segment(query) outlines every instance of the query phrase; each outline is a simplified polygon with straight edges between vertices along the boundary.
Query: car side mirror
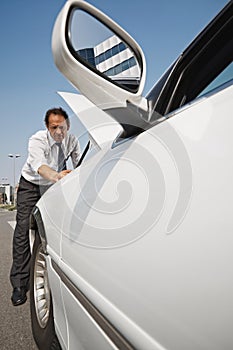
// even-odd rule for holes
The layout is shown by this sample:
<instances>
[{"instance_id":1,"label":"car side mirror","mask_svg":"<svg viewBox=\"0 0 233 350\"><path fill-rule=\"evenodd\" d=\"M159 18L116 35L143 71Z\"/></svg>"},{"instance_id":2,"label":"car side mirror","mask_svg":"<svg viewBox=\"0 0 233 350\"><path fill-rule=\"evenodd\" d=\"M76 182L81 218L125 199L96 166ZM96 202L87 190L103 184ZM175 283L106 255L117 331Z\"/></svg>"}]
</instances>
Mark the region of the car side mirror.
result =
<instances>
[{"instance_id":1,"label":"car side mirror","mask_svg":"<svg viewBox=\"0 0 233 350\"><path fill-rule=\"evenodd\" d=\"M60 71L77 90L96 106L100 109L108 114L121 125L125 124L134 125L141 127L145 121L141 116L141 113L128 113L128 105L132 104L146 113L148 108L147 101L142 95L144 87L146 75L146 64L143 52L135 40L122 28L110 18L90 4L83 0L71 0L66 1L57 18L54 25L52 39L52 50L55 64ZM127 113L120 113L121 109L127 109Z\"/></svg>"},{"instance_id":2,"label":"car side mirror","mask_svg":"<svg viewBox=\"0 0 233 350\"><path fill-rule=\"evenodd\" d=\"M139 87L142 71L136 55L130 47L116 34L103 23L95 17L80 8L74 8L71 13L69 18L68 43L71 52L75 58L83 63L89 68L108 79L124 88L133 92L137 92Z\"/></svg>"}]
</instances>

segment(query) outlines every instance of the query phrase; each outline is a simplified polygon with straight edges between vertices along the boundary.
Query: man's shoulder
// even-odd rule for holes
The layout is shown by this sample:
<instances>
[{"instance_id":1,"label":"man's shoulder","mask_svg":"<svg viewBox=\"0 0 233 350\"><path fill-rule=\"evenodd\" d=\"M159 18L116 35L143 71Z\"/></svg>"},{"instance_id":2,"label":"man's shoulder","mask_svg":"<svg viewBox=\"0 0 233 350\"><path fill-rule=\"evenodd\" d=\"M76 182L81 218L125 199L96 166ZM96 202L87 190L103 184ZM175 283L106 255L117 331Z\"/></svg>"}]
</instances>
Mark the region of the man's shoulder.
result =
<instances>
[{"instance_id":1,"label":"man's shoulder","mask_svg":"<svg viewBox=\"0 0 233 350\"><path fill-rule=\"evenodd\" d=\"M39 130L30 137L31 140L37 140L46 141L48 139L47 134L47 130Z\"/></svg>"},{"instance_id":2,"label":"man's shoulder","mask_svg":"<svg viewBox=\"0 0 233 350\"><path fill-rule=\"evenodd\" d=\"M75 144L79 144L78 138L73 134L68 134L68 143Z\"/></svg>"}]
</instances>

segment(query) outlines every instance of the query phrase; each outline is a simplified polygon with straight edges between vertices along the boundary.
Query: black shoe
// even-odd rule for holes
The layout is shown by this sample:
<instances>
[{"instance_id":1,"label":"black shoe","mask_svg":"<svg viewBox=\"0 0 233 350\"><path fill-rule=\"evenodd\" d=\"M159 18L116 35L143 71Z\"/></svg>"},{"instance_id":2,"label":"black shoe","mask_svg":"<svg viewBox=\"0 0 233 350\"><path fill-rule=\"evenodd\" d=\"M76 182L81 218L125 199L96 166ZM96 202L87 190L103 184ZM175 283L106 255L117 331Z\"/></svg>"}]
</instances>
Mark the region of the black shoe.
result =
<instances>
[{"instance_id":1,"label":"black shoe","mask_svg":"<svg viewBox=\"0 0 233 350\"><path fill-rule=\"evenodd\" d=\"M25 287L15 287L13 290L12 296L11 299L13 305L16 306L23 304L26 302L27 298L26 294L27 290Z\"/></svg>"}]
</instances>

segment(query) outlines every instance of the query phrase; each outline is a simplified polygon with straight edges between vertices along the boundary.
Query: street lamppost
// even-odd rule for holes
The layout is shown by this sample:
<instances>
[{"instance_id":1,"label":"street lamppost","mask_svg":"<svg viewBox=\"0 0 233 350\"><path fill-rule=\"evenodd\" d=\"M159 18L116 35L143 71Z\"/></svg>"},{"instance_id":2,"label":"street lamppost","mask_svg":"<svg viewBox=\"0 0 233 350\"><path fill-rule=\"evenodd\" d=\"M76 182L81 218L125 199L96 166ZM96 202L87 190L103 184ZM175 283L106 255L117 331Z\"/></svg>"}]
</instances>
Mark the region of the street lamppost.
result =
<instances>
[{"instance_id":1,"label":"street lamppost","mask_svg":"<svg viewBox=\"0 0 233 350\"><path fill-rule=\"evenodd\" d=\"M14 154L16 155L10 154L8 154L8 155L9 158L13 158L13 182L14 180L13 185L13 203L15 206L15 159L19 158L21 156L18 154Z\"/></svg>"}]
</instances>

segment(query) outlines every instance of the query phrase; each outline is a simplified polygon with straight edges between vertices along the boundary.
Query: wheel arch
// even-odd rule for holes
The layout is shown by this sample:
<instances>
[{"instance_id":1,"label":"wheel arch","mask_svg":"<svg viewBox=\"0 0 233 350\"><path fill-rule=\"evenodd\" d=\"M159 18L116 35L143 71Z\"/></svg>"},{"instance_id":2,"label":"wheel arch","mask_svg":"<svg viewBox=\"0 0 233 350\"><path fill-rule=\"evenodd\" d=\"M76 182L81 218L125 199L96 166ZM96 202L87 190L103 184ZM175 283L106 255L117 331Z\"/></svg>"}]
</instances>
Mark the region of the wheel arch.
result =
<instances>
[{"instance_id":1,"label":"wheel arch","mask_svg":"<svg viewBox=\"0 0 233 350\"><path fill-rule=\"evenodd\" d=\"M31 253L32 253L34 241L37 234L38 234L41 240L42 245L44 254L47 254L47 240L44 225L42 218L41 213L38 207L36 206L35 206L32 211L30 218L30 228L29 233L30 247Z\"/></svg>"}]
</instances>

